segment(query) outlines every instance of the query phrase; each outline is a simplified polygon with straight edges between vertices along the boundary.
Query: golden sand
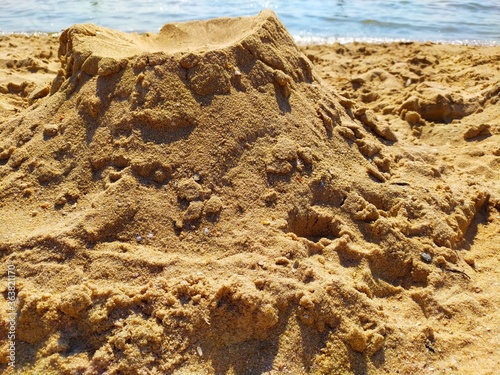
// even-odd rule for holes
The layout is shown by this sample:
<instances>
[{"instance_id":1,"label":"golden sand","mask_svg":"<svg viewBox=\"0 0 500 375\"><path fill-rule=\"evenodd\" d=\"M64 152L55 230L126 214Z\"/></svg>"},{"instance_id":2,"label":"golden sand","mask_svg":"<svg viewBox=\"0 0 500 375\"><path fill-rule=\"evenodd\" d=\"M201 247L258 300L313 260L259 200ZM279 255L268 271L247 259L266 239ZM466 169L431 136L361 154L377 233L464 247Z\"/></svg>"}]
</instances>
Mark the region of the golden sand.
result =
<instances>
[{"instance_id":1,"label":"golden sand","mask_svg":"<svg viewBox=\"0 0 500 375\"><path fill-rule=\"evenodd\" d=\"M30 374L492 374L500 372L500 254L500 103L499 47L474 47L412 43L297 46L274 14L268 10L255 17L192 22L166 26L157 34L128 34L91 25L75 25L58 36L1 36L0 43L0 246L3 293L7 296L7 265L15 266L17 290L16 372ZM0 310L1 372L16 373L9 365L7 308Z\"/></svg>"}]
</instances>

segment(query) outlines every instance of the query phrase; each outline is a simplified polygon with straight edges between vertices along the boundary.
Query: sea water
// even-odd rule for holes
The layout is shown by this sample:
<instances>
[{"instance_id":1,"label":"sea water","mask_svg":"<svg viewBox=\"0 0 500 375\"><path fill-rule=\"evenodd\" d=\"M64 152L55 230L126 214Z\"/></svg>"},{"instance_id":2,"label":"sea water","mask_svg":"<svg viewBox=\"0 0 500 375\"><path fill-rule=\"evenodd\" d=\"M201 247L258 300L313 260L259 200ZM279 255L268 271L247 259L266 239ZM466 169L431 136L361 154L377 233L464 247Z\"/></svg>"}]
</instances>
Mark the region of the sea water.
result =
<instances>
[{"instance_id":1,"label":"sea water","mask_svg":"<svg viewBox=\"0 0 500 375\"><path fill-rule=\"evenodd\" d=\"M57 32L76 23L91 23L129 32L156 32L166 23L218 17L227 17L253 15L266 8L273 9L298 42L313 42L388 41L397 40L420 41L435 41L472 44L500 44L500 0L479 1L431 0L370 1L366 0L313 0L309 1L287 0L265 0L243 1L221 0L72 0L0 0L0 33L22 32L26 33L47 32Z\"/></svg>"}]
</instances>

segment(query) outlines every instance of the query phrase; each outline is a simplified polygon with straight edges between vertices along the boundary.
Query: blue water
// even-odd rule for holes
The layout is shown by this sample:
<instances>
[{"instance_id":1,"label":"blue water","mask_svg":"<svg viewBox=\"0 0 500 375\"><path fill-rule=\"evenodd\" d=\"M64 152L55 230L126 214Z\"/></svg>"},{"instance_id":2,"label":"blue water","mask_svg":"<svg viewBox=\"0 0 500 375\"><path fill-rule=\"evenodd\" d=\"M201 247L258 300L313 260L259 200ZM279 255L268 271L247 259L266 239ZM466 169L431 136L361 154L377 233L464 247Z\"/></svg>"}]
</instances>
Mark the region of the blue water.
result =
<instances>
[{"instance_id":1,"label":"blue water","mask_svg":"<svg viewBox=\"0 0 500 375\"><path fill-rule=\"evenodd\" d=\"M500 44L500 0L481 1L431 0L372 1L364 0L322 0L301 1L293 0L257 0L244 2L231 0L153 0L0 0L0 33L23 32L27 33L44 32L56 32L76 23L92 23L128 32L158 31L164 23L228 16L254 15L264 8L272 8L298 42L347 42L355 40L376 41L401 40L436 41L475 44Z\"/></svg>"}]
</instances>

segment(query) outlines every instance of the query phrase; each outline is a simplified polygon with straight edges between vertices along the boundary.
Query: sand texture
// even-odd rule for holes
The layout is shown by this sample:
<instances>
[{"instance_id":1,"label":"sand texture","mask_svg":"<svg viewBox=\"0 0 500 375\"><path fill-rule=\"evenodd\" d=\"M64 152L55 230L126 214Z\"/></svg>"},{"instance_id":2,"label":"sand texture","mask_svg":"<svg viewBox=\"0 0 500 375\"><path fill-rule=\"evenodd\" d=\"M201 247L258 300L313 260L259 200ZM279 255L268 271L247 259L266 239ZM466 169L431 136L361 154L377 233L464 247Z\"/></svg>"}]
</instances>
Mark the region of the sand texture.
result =
<instances>
[{"instance_id":1,"label":"sand texture","mask_svg":"<svg viewBox=\"0 0 500 375\"><path fill-rule=\"evenodd\" d=\"M16 372L8 366L7 309L0 309L0 372L7 374L266 374L496 374L500 372L500 69L500 47L473 47L409 43L377 45L361 44L298 47L273 12L267 10L256 16L165 25L159 34L128 34L92 25L76 25L55 36L0 36L0 251L3 296L7 295L7 267L15 264L17 280Z\"/></svg>"}]
</instances>

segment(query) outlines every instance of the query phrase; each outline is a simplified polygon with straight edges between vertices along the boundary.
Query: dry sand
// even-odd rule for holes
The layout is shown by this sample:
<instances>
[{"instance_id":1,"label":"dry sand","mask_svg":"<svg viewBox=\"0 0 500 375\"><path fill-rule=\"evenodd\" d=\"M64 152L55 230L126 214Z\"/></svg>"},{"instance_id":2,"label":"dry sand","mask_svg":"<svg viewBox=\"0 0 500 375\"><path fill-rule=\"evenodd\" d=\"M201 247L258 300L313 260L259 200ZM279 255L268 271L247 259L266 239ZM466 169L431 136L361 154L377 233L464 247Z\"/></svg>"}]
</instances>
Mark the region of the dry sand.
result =
<instances>
[{"instance_id":1,"label":"dry sand","mask_svg":"<svg viewBox=\"0 0 500 375\"><path fill-rule=\"evenodd\" d=\"M158 34L132 35L90 25L74 26L58 36L0 36L0 245L3 296L7 298L7 265L15 265L17 287L16 370L23 374L496 374L500 373L500 69L500 48L406 43L303 46L299 49L271 11L257 17L168 25ZM0 367L3 374L17 373L8 366L8 308L2 308Z\"/></svg>"}]
</instances>

